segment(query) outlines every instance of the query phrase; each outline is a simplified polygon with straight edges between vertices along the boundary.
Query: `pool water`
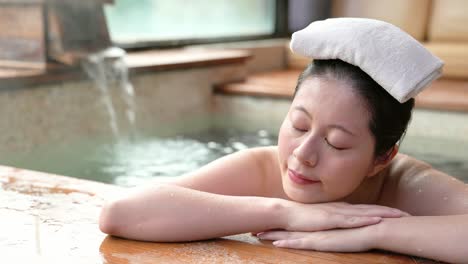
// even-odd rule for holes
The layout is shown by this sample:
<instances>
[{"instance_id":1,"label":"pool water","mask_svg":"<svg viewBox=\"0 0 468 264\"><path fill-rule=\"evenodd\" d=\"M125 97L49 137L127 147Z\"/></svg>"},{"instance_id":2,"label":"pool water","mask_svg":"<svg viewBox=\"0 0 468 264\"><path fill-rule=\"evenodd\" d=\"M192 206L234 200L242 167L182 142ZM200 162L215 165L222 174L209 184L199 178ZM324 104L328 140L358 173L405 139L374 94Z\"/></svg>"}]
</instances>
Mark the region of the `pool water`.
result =
<instances>
[{"instance_id":1,"label":"pool water","mask_svg":"<svg viewBox=\"0 0 468 264\"><path fill-rule=\"evenodd\" d=\"M468 142L460 139L439 138L435 139L431 137L417 136L405 138L399 151L429 163L433 167L446 173L462 180L466 183L468 183Z\"/></svg>"},{"instance_id":2,"label":"pool water","mask_svg":"<svg viewBox=\"0 0 468 264\"><path fill-rule=\"evenodd\" d=\"M157 178L163 181L194 170L216 159L239 150L260 146L277 145L277 136L264 130L248 132L237 130L221 130L211 129L206 132L168 137L157 137L153 136L143 137L133 140L125 140L117 142L95 141L90 140L67 144L66 146L57 146L37 149L29 153L12 158L3 164L29 169L115 184L122 186L136 186ZM435 141L430 139L418 138L406 138L400 151L430 163L435 167L468 183L468 163L465 157L468 149L468 143Z\"/></svg>"},{"instance_id":3,"label":"pool water","mask_svg":"<svg viewBox=\"0 0 468 264\"><path fill-rule=\"evenodd\" d=\"M157 177L162 180L167 180L171 177L175 177L194 170L216 159L239 150L260 146L267 146L276 144L276 136L271 134L264 130L253 132L242 132L231 130L222 131L216 130L211 130L200 133L167 137L142 137L132 140L124 140L117 142L102 140L95 141L87 140L60 146L38 148L29 153L12 157L7 161L2 161L3 164L40 171L126 186L135 186Z\"/></svg>"}]
</instances>

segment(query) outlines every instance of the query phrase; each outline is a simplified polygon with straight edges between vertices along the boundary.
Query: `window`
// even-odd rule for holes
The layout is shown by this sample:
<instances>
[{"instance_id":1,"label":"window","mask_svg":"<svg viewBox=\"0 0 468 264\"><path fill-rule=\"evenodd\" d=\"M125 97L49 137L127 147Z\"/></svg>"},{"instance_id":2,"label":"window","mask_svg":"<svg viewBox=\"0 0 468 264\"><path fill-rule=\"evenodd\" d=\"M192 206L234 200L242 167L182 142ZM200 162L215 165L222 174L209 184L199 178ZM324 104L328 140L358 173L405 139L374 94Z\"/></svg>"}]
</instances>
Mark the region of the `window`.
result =
<instances>
[{"instance_id":1,"label":"window","mask_svg":"<svg viewBox=\"0 0 468 264\"><path fill-rule=\"evenodd\" d=\"M257 37L262 36L271 36L276 33L277 16L276 18L278 0L272 0L164 0L115 0L113 5L106 5L105 12L110 34L113 42L124 46L133 46L144 43L162 43L201 42L216 39Z\"/></svg>"}]
</instances>

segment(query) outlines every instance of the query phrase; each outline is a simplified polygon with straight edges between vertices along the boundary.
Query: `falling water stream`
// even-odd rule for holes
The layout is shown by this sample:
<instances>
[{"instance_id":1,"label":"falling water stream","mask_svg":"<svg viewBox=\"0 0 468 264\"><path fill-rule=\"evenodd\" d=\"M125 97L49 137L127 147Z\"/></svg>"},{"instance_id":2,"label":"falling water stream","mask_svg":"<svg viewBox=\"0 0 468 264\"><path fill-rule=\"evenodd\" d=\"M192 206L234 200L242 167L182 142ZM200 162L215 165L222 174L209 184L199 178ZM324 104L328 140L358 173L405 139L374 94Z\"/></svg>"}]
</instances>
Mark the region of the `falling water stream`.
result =
<instances>
[{"instance_id":1,"label":"falling water stream","mask_svg":"<svg viewBox=\"0 0 468 264\"><path fill-rule=\"evenodd\" d=\"M129 80L128 68L124 60L125 52L122 48L111 47L104 50L89 55L83 62L83 67L88 76L92 79L95 85L100 92L103 103L109 117L109 124L113 134L116 139L121 139L122 130L125 126L133 137L135 133L134 129L135 119L135 114L134 91L133 87ZM125 111L123 119L119 114L118 107L115 106L117 100L122 101L123 107ZM113 92L114 87L117 90Z\"/></svg>"}]
</instances>

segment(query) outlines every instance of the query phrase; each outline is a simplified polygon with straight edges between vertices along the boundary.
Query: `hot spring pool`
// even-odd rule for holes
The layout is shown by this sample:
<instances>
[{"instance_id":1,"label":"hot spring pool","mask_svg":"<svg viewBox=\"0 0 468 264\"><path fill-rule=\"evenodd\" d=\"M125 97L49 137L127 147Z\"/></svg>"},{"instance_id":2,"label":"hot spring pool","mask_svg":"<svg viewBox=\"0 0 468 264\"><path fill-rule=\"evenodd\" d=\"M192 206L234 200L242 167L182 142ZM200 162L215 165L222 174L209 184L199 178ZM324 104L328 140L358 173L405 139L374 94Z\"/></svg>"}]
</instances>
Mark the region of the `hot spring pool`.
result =
<instances>
[{"instance_id":1,"label":"hot spring pool","mask_svg":"<svg viewBox=\"0 0 468 264\"><path fill-rule=\"evenodd\" d=\"M18 155L7 160L6 165L86 179L115 184L122 186L136 186L155 179L166 180L196 169L218 158L236 151L252 147L273 145L277 144L277 136L264 130L250 131L244 131L237 129L210 129L202 132L166 137L150 136L142 137L132 140L124 140L119 142L102 140L85 140L61 146L40 147L26 154ZM468 144L462 141L435 141L430 138L417 137L413 138L407 137L402 145L401 152L414 156L431 164L435 167L468 183L468 164L464 158L468 150Z\"/></svg>"},{"instance_id":2,"label":"hot spring pool","mask_svg":"<svg viewBox=\"0 0 468 264\"><path fill-rule=\"evenodd\" d=\"M86 80L43 85L33 88L3 89L0 97L2 104L0 131L0 164L15 167L127 186L139 185L154 179L166 180L196 169L224 155L246 148L259 146L276 145L277 141L276 133L286 115L291 102L287 99L265 97L235 96L213 93L213 84L240 80L245 77L245 68L237 66L208 67L203 69L134 74L131 78L135 94L128 92L129 83L108 83L107 93L103 93L103 83L95 84ZM428 162L439 169L468 182L468 113L446 112L414 109L413 118L400 151ZM134 140L118 140L131 134ZM128 80L127 76L122 76L119 80ZM126 87L123 95L121 87Z\"/></svg>"}]
</instances>

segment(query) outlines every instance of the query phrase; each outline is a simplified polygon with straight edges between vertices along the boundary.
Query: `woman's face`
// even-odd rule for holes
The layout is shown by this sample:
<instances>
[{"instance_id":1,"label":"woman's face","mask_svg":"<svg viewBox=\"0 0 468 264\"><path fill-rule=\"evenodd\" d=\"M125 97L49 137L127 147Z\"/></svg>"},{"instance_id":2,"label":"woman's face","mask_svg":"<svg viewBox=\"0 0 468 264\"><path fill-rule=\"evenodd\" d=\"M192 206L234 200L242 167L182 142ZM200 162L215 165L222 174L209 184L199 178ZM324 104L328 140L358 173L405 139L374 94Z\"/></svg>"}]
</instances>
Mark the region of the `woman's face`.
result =
<instances>
[{"instance_id":1,"label":"woman's face","mask_svg":"<svg viewBox=\"0 0 468 264\"><path fill-rule=\"evenodd\" d=\"M322 78L309 78L303 82L280 129L278 146L283 188L287 196L292 200L305 203L315 203L333 201L343 198L351 194L367 176L371 176L374 168L374 157L373 153L375 142L368 126L369 122L369 114L361 98L350 89L345 82L330 80Z\"/></svg>"}]
</instances>

